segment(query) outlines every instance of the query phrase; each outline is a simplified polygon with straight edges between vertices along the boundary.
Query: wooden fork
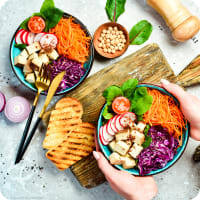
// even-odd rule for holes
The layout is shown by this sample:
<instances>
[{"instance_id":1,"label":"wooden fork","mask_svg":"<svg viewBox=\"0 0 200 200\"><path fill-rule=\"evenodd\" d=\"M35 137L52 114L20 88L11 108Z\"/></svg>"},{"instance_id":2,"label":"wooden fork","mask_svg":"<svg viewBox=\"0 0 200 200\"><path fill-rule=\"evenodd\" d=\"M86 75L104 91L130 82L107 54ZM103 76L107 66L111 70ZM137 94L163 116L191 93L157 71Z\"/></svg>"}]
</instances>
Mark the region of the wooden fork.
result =
<instances>
[{"instance_id":1,"label":"wooden fork","mask_svg":"<svg viewBox=\"0 0 200 200\"><path fill-rule=\"evenodd\" d=\"M18 161L18 159L20 155L22 149L28 133L32 119L37 103L40 95L42 91L46 91L49 87L51 81L50 78L50 68L45 66L46 65L42 65L42 67L41 67L35 83L36 88L38 89L37 94L35 97L27 122L22 136L20 143L15 161L15 165Z\"/></svg>"}]
</instances>

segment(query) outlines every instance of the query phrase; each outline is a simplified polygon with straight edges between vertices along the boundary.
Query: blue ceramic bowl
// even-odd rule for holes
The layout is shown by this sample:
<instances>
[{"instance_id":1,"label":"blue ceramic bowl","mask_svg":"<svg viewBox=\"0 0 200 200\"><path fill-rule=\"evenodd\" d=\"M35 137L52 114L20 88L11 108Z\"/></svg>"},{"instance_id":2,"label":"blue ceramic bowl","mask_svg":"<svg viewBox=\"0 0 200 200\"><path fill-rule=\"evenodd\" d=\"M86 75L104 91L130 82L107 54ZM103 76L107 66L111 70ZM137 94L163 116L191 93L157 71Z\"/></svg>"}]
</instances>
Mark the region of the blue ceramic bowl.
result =
<instances>
[{"instance_id":1,"label":"blue ceramic bowl","mask_svg":"<svg viewBox=\"0 0 200 200\"><path fill-rule=\"evenodd\" d=\"M164 171L170 167L180 158L184 151L187 145L188 140L189 136L189 124L186 125L186 130L184 131L183 138L183 142L182 146L177 149L177 153L174 157L174 159L168 162L166 166L164 168L152 171L148 174L146 174L146 176L150 175L154 175ZM108 145L103 145L100 140L99 136L99 132L100 128L102 125L102 121L103 117L102 114L105 108L106 104L105 104L101 110L98 122L97 131L98 138L98 142L102 151L106 157L108 159L110 155L113 152L109 149ZM145 87L159 90L159 91L172 97L178 103L179 103L177 99L171 94L164 89L160 87L155 85L145 84L141 84L136 87ZM139 170L134 168L132 169L125 169L120 165L115 165L115 167L121 170L129 172L131 174L139 176Z\"/></svg>"},{"instance_id":2,"label":"blue ceramic bowl","mask_svg":"<svg viewBox=\"0 0 200 200\"><path fill-rule=\"evenodd\" d=\"M84 24L79 20L75 17L69 14L65 13L64 12L64 17L68 18L68 17L72 16L72 17L77 24L81 24L80 25L83 29L85 31L86 35L91 37L91 41L89 51L89 56L88 61L84 63L85 74L83 75L78 83L73 86L55 94L56 95L62 95L74 89L83 82L88 75L92 67L94 59L94 49L93 44L92 37L90 33ZM15 74L21 83L30 89L35 92L37 92L37 90L35 86L27 82L25 79L22 68L18 67L14 65L14 58L18 55L19 55L21 51L18 48L14 47L15 43L15 35L20 28L19 26L12 38L10 45L10 61L12 69ZM45 91L40 94L46 95Z\"/></svg>"}]
</instances>

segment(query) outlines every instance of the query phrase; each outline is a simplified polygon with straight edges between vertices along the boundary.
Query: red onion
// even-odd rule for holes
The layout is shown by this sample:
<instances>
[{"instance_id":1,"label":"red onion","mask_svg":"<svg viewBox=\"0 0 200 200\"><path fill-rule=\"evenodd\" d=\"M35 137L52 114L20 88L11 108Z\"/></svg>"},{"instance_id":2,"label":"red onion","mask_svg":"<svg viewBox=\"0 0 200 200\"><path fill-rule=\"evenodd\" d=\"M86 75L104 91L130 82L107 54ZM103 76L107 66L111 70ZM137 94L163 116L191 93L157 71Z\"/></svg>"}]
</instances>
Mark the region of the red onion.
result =
<instances>
[{"instance_id":1,"label":"red onion","mask_svg":"<svg viewBox=\"0 0 200 200\"><path fill-rule=\"evenodd\" d=\"M24 98L19 96L17 96L8 100L7 105L6 103L5 112L4 110L5 115L8 119L9 120L13 122L21 122L25 120L28 116L30 112L30 105L28 101Z\"/></svg>"},{"instance_id":2,"label":"red onion","mask_svg":"<svg viewBox=\"0 0 200 200\"><path fill-rule=\"evenodd\" d=\"M4 109L6 104L6 100L4 95L1 91L0 93L0 111L1 113Z\"/></svg>"}]
</instances>

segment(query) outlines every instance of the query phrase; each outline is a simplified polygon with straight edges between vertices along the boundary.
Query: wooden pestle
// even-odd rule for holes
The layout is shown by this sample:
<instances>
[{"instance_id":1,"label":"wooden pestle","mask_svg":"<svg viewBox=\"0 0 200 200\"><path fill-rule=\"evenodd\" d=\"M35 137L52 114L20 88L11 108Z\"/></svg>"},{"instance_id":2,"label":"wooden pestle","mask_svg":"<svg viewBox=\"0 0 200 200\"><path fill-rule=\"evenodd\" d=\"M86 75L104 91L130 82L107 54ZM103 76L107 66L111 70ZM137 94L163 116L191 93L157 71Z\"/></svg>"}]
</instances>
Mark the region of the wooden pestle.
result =
<instances>
[{"instance_id":1,"label":"wooden pestle","mask_svg":"<svg viewBox=\"0 0 200 200\"><path fill-rule=\"evenodd\" d=\"M164 19L166 23L169 27L171 29L173 38L178 41L183 42L193 37L200 29L200 21L197 17L192 15L187 8L183 6L181 2L178 0L147 0L147 3L159 13Z\"/></svg>"}]
</instances>

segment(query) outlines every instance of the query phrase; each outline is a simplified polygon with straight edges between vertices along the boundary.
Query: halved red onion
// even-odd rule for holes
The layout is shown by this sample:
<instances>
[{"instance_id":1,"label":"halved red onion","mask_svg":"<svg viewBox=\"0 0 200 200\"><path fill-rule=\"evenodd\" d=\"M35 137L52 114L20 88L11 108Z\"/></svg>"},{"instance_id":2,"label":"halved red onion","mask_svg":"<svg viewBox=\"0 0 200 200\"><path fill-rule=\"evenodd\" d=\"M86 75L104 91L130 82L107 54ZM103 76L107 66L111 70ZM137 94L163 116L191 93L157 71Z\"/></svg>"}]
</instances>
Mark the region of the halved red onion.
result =
<instances>
[{"instance_id":1,"label":"halved red onion","mask_svg":"<svg viewBox=\"0 0 200 200\"><path fill-rule=\"evenodd\" d=\"M6 100L4 95L1 91L0 93L0 111L1 113L4 109L6 104Z\"/></svg>"},{"instance_id":2,"label":"halved red onion","mask_svg":"<svg viewBox=\"0 0 200 200\"><path fill-rule=\"evenodd\" d=\"M25 98L18 96L14 97L13 97L8 100L6 105L5 108L4 112L7 119L15 123L24 121L29 115L30 111L30 104Z\"/></svg>"}]
</instances>

